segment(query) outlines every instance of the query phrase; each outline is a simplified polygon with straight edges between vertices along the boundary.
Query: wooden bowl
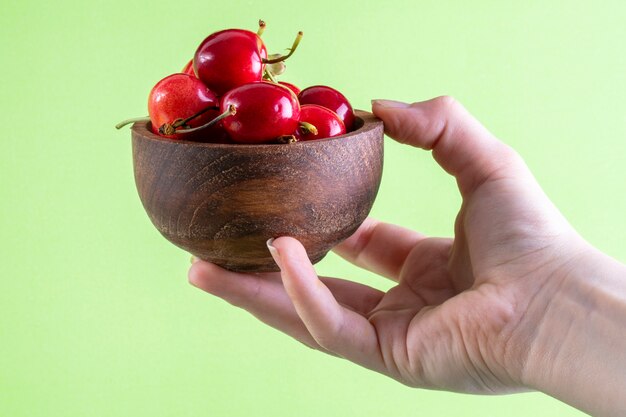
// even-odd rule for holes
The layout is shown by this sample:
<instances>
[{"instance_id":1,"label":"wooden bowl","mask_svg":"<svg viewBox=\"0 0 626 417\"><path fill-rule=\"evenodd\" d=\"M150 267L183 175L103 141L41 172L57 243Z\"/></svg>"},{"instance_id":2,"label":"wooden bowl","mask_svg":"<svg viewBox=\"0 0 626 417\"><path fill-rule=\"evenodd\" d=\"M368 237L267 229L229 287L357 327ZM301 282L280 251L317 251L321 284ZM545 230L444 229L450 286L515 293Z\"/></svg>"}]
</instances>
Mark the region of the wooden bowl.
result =
<instances>
[{"instance_id":1,"label":"wooden bowl","mask_svg":"<svg viewBox=\"0 0 626 417\"><path fill-rule=\"evenodd\" d=\"M375 199L381 179L383 160L383 123L369 112L357 111L356 130L340 137L287 144L246 145L242 144L215 144L167 139L151 133L148 123L135 123L132 128L134 174L139 196L150 219L162 235L174 244L200 258L231 270L261 272L278 270L266 246L266 241L271 237L292 236L302 242L312 262L320 261L331 248L351 235L366 218Z\"/></svg>"}]
</instances>

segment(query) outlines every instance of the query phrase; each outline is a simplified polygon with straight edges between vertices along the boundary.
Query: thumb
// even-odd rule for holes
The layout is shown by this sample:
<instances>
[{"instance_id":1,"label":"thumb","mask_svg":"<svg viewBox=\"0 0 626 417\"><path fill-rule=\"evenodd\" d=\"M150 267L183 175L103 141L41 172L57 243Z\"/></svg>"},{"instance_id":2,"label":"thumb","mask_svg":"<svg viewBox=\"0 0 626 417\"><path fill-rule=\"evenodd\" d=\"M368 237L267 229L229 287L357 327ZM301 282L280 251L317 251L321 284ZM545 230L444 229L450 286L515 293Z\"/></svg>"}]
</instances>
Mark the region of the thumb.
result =
<instances>
[{"instance_id":1,"label":"thumb","mask_svg":"<svg viewBox=\"0 0 626 417\"><path fill-rule=\"evenodd\" d=\"M292 302L298 315L314 340L324 349L363 366L385 373L385 364L380 351L378 338L376 330L366 317L355 311L339 303L328 286L319 279L308 257L305 249L300 242L293 238L287 237L281 237L274 239L270 239L267 244L271 254L281 271L281 276L285 290Z\"/></svg>"},{"instance_id":2,"label":"thumb","mask_svg":"<svg viewBox=\"0 0 626 417\"><path fill-rule=\"evenodd\" d=\"M433 157L447 172L456 177L462 195L468 195L480 185L490 180L527 170L519 155L509 147L497 139L483 126L456 100L446 95L426 101L411 104L387 100L372 100L373 113L384 122L386 134L399 142L433 151Z\"/></svg>"}]
</instances>

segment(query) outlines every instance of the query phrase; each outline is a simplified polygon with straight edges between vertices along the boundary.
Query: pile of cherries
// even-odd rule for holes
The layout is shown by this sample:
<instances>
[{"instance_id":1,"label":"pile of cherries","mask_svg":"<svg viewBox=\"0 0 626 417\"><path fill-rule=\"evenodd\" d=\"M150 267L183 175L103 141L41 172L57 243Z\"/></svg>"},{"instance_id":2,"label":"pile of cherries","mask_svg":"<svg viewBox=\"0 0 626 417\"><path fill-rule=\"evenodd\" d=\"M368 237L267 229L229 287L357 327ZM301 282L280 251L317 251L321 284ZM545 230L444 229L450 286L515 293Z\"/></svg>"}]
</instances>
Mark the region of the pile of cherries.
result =
<instances>
[{"instance_id":1,"label":"pile of cherries","mask_svg":"<svg viewBox=\"0 0 626 417\"><path fill-rule=\"evenodd\" d=\"M341 135L352 130L355 118L352 106L343 94L329 86L317 85L301 90L291 83L276 80L285 70L284 61L294 53L302 37L302 31L298 34L288 53L268 55L266 46L261 38L266 23L259 20L259 29L256 33L241 29L229 29L216 32L208 36L198 47L192 60L178 73L163 78L151 90L148 101L148 109L151 128L154 133L168 138L220 143L285 143L326 138ZM128 119L117 125L118 129L127 124L148 118Z\"/></svg>"}]
</instances>

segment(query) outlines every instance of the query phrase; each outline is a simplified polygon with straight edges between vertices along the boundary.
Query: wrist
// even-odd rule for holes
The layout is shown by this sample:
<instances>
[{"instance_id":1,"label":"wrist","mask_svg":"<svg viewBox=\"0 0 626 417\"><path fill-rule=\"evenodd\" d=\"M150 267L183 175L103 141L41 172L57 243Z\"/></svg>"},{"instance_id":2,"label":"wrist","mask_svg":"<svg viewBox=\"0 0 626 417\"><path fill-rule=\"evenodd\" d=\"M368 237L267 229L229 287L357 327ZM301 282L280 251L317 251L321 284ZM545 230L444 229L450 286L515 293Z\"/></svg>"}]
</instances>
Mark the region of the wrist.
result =
<instances>
[{"instance_id":1,"label":"wrist","mask_svg":"<svg viewBox=\"0 0 626 417\"><path fill-rule=\"evenodd\" d=\"M522 375L522 382L531 388L542 391L586 412L601 416L618 415L626 406L626 306L626 266L587 245L585 249L577 259L566 266L552 281L545 284L551 291L540 291L548 295L543 300L529 303L528 314L536 325L528 349Z\"/></svg>"}]
</instances>

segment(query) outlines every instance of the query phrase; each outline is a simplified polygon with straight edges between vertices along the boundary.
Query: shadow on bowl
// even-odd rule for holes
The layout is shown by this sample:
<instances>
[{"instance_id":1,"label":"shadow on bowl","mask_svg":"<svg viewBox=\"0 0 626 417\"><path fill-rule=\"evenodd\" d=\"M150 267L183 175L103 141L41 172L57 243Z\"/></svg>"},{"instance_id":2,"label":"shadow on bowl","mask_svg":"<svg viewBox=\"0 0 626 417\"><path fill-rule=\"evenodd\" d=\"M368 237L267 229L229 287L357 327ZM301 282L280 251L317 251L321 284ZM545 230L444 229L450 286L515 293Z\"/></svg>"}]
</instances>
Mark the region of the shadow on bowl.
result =
<instances>
[{"instance_id":1,"label":"shadow on bowl","mask_svg":"<svg viewBox=\"0 0 626 417\"><path fill-rule=\"evenodd\" d=\"M137 123L131 128L135 179L140 199L151 221L166 239L197 257L235 271L265 272L278 270L266 246L266 241L271 237L292 236L302 242L313 264L322 259L330 249L351 235L365 219L371 209L381 181L383 161L383 123L369 112L357 111L356 130L339 137L288 144L218 144L167 139L151 133L148 123Z\"/></svg>"}]
</instances>

